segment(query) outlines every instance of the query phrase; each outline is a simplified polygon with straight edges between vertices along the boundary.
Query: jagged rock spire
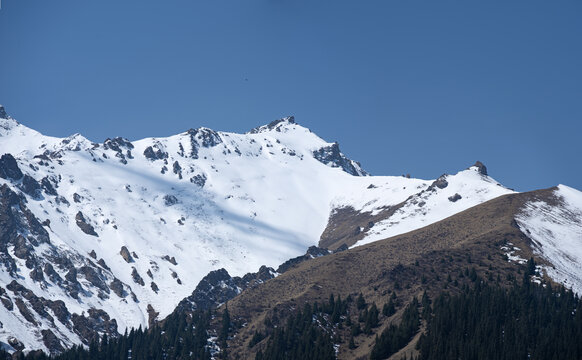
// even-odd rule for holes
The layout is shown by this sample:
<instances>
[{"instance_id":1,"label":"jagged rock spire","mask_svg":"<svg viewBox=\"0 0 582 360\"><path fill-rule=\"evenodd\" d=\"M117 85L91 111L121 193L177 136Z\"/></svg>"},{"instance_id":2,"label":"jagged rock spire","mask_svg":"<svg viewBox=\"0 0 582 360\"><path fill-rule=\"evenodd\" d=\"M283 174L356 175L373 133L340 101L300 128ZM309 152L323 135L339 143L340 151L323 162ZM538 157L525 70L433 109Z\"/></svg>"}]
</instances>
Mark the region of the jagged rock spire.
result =
<instances>
[{"instance_id":1,"label":"jagged rock spire","mask_svg":"<svg viewBox=\"0 0 582 360\"><path fill-rule=\"evenodd\" d=\"M9 117L5 110L4 106L2 105L0 105L0 119L8 119Z\"/></svg>"},{"instance_id":2,"label":"jagged rock spire","mask_svg":"<svg viewBox=\"0 0 582 360\"><path fill-rule=\"evenodd\" d=\"M486 166L481 162L479 161L477 161L473 166L477 167L480 174L487 176L488 175Z\"/></svg>"}]
</instances>

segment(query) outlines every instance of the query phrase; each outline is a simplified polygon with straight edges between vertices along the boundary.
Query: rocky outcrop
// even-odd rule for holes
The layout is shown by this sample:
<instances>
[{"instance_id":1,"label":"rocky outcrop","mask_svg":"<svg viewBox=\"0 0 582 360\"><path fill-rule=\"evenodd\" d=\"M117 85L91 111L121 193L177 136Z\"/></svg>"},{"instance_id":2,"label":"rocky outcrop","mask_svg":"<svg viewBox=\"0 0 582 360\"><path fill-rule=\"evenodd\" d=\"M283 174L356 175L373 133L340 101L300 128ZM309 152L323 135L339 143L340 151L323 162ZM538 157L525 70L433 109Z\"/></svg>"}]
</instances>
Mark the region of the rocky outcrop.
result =
<instances>
[{"instance_id":1,"label":"rocky outcrop","mask_svg":"<svg viewBox=\"0 0 582 360\"><path fill-rule=\"evenodd\" d=\"M144 151L143 155L148 159L152 161L159 160L163 160L168 158L168 153L163 151L156 146L156 145L152 146L148 146ZM155 151L154 147L156 147Z\"/></svg>"},{"instance_id":2,"label":"rocky outcrop","mask_svg":"<svg viewBox=\"0 0 582 360\"><path fill-rule=\"evenodd\" d=\"M481 175L487 176L488 174L486 166L482 163L482 162L478 161L472 166L477 167L478 171Z\"/></svg>"},{"instance_id":3,"label":"rocky outcrop","mask_svg":"<svg viewBox=\"0 0 582 360\"><path fill-rule=\"evenodd\" d=\"M177 263L174 256L170 257L169 255L166 255L161 258L169 262L174 265L177 265Z\"/></svg>"},{"instance_id":4,"label":"rocky outcrop","mask_svg":"<svg viewBox=\"0 0 582 360\"><path fill-rule=\"evenodd\" d=\"M203 188L207 180L207 178L205 174L198 174L191 178L190 177L190 182L195 184Z\"/></svg>"},{"instance_id":5,"label":"rocky outcrop","mask_svg":"<svg viewBox=\"0 0 582 360\"><path fill-rule=\"evenodd\" d=\"M199 283L196 288L190 296L181 301L175 311L193 311L199 309L204 310L213 308L230 300L246 289L257 286L271 279L297 265L310 259L328 255L332 252L328 250L314 246L310 246L305 255L289 260L278 267L277 271L270 267L262 266L258 272L245 274L243 277L231 277L225 269L221 269L209 272Z\"/></svg>"},{"instance_id":6,"label":"rocky outcrop","mask_svg":"<svg viewBox=\"0 0 582 360\"><path fill-rule=\"evenodd\" d=\"M27 194L34 198L38 198L40 196L40 192L41 186L35 179L28 175L24 175L21 186L22 191Z\"/></svg>"},{"instance_id":7,"label":"rocky outcrop","mask_svg":"<svg viewBox=\"0 0 582 360\"><path fill-rule=\"evenodd\" d=\"M50 241L48 233L41 223L27 207L24 198L22 198L6 185L0 186L0 264L4 266L5 270L15 275L17 269L15 261L10 255L8 251L8 246L14 246L15 255L26 261L27 266L33 270L36 259L33 253L33 248L43 243L49 243Z\"/></svg>"},{"instance_id":8,"label":"rocky outcrop","mask_svg":"<svg viewBox=\"0 0 582 360\"><path fill-rule=\"evenodd\" d=\"M49 195L55 196L59 195L58 194L50 179L47 177L45 177L41 180L40 185L41 187L44 192Z\"/></svg>"},{"instance_id":9,"label":"rocky outcrop","mask_svg":"<svg viewBox=\"0 0 582 360\"><path fill-rule=\"evenodd\" d=\"M364 176L368 174L360 168L360 164L349 159L345 155L341 153L339 148L339 144L336 142L329 146L323 147L313 152L314 158L324 164L333 167L337 167L350 174L356 176Z\"/></svg>"},{"instance_id":10,"label":"rocky outcrop","mask_svg":"<svg viewBox=\"0 0 582 360\"><path fill-rule=\"evenodd\" d=\"M133 159L131 151L135 146L128 140L124 138L116 137L112 139L106 139L103 144L104 150L111 150L115 151L115 157L119 158L121 163L127 164L127 159Z\"/></svg>"},{"instance_id":11,"label":"rocky outcrop","mask_svg":"<svg viewBox=\"0 0 582 360\"><path fill-rule=\"evenodd\" d=\"M263 132L275 130L275 131L280 132L282 127L288 124L296 124L294 116L290 116L284 118L273 121L266 125L251 129L248 133L251 134L255 134Z\"/></svg>"},{"instance_id":12,"label":"rocky outcrop","mask_svg":"<svg viewBox=\"0 0 582 360\"><path fill-rule=\"evenodd\" d=\"M129 150L134 149L134 145L127 139L120 137L116 137L112 139L108 138L104 141L103 145L104 149L109 149L113 150L117 152L121 152L124 150Z\"/></svg>"},{"instance_id":13,"label":"rocky outcrop","mask_svg":"<svg viewBox=\"0 0 582 360\"><path fill-rule=\"evenodd\" d=\"M145 283L143 279L139 274L136 268L134 267L132 267L132 271L131 275L134 282L142 286L145 286Z\"/></svg>"},{"instance_id":14,"label":"rocky outcrop","mask_svg":"<svg viewBox=\"0 0 582 360\"><path fill-rule=\"evenodd\" d=\"M100 333L104 333L111 337L115 337L118 336L117 327L117 323L115 319L111 319L109 315L104 310L92 308L87 311L87 316L73 314L71 319L74 326L75 332L81 336L85 344L89 344L92 340L99 340Z\"/></svg>"},{"instance_id":15,"label":"rocky outcrop","mask_svg":"<svg viewBox=\"0 0 582 360\"><path fill-rule=\"evenodd\" d=\"M23 343L19 340L13 336L9 336L7 339L8 344L13 347L16 351L22 351L25 347Z\"/></svg>"},{"instance_id":16,"label":"rocky outcrop","mask_svg":"<svg viewBox=\"0 0 582 360\"><path fill-rule=\"evenodd\" d=\"M177 160L173 164L173 173L178 175L180 180L181 178L182 180L182 168Z\"/></svg>"},{"instance_id":17,"label":"rocky outcrop","mask_svg":"<svg viewBox=\"0 0 582 360\"><path fill-rule=\"evenodd\" d=\"M463 197L460 194L456 193L452 196L448 197L448 200L452 202L455 202L461 199Z\"/></svg>"},{"instance_id":18,"label":"rocky outcrop","mask_svg":"<svg viewBox=\"0 0 582 360\"><path fill-rule=\"evenodd\" d=\"M116 278L109 284L110 289L118 296L121 298L123 298L128 295L127 294L124 289L123 284L121 281Z\"/></svg>"},{"instance_id":19,"label":"rocky outcrop","mask_svg":"<svg viewBox=\"0 0 582 360\"><path fill-rule=\"evenodd\" d=\"M1 156L0 159L0 178L12 180L18 180L24 176L18 165L15 159L12 155L8 153Z\"/></svg>"},{"instance_id":20,"label":"rocky outcrop","mask_svg":"<svg viewBox=\"0 0 582 360\"><path fill-rule=\"evenodd\" d=\"M3 105L0 105L0 119L8 119L10 118L7 114Z\"/></svg>"},{"instance_id":21,"label":"rocky outcrop","mask_svg":"<svg viewBox=\"0 0 582 360\"><path fill-rule=\"evenodd\" d=\"M245 289L256 286L276 276L276 272L271 268L263 266L255 273L248 273L242 277L231 277L227 271L223 268L218 270L212 271L201 280L192 294L188 297L180 302L176 311L193 311L198 309L204 310L213 308L233 298Z\"/></svg>"},{"instance_id":22,"label":"rocky outcrop","mask_svg":"<svg viewBox=\"0 0 582 360\"><path fill-rule=\"evenodd\" d=\"M162 198L164 199L164 203L166 206L170 206L174 205L178 203L178 199L173 195L166 195Z\"/></svg>"},{"instance_id":23,"label":"rocky outcrop","mask_svg":"<svg viewBox=\"0 0 582 360\"><path fill-rule=\"evenodd\" d=\"M204 128L198 129L191 129L186 131L190 138L191 151L190 152L189 157L195 159L199 159L199 154L198 154L200 147L208 148L216 146L223 142L219 134L215 131L210 129Z\"/></svg>"},{"instance_id":24,"label":"rocky outcrop","mask_svg":"<svg viewBox=\"0 0 582 360\"><path fill-rule=\"evenodd\" d=\"M277 273L283 273L287 271L294 266L305 261L315 258L327 255L331 253L328 249L321 248L316 246L310 246L305 254L288 260L282 264L276 269Z\"/></svg>"},{"instance_id":25,"label":"rocky outcrop","mask_svg":"<svg viewBox=\"0 0 582 360\"><path fill-rule=\"evenodd\" d=\"M148 326L150 327L155 323L157 318L159 314L159 312L156 312L152 305L150 304L147 305L148 321Z\"/></svg>"},{"instance_id":26,"label":"rocky outcrop","mask_svg":"<svg viewBox=\"0 0 582 360\"><path fill-rule=\"evenodd\" d=\"M128 263L130 263L134 262L134 260L126 246L122 246L120 250L120 254L124 260Z\"/></svg>"},{"instance_id":27,"label":"rocky outcrop","mask_svg":"<svg viewBox=\"0 0 582 360\"><path fill-rule=\"evenodd\" d=\"M75 218L77 226L86 234L98 237L98 235L91 224L89 224L84 215L80 210L76 215Z\"/></svg>"},{"instance_id":28,"label":"rocky outcrop","mask_svg":"<svg viewBox=\"0 0 582 360\"><path fill-rule=\"evenodd\" d=\"M41 331L43 342L49 351L53 354L59 354L65 350L61 342L55 334L49 329L43 329L45 330L41 330Z\"/></svg>"},{"instance_id":29,"label":"rocky outcrop","mask_svg":"<svg viewBox=\"0 0 582 360\"><path fill-rule=\"evenodd\" d=\"M437 189L442 189L446 188L449 184L447 180L446 181L447 175L448 174L443 174L430 185L427 189L427 191L433 191Z\"/></svg>"}]
</instances>

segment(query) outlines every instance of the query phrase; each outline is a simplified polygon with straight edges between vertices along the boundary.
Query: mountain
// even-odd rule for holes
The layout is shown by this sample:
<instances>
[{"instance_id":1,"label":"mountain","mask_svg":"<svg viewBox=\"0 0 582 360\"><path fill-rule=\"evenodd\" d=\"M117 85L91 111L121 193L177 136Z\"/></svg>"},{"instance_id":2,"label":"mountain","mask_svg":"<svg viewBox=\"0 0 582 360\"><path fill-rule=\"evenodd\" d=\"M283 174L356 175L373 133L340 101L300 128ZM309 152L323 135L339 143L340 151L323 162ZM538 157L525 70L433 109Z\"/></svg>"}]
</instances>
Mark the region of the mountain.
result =
<instances>
[{"instance_id":1,"label":"mountain","mask_svg":"<svg viewBox=\"0 0 582 360\"><path fill-rule=\"evenodd\" d=\"M264 317L264 313L240 306L251 295L260 308L265 301L282 304L323 287L320 294L305 298L312 300L333 292L357 293L378 275L375 265L368 269L360 254L371 252L389 262L413 259L406 249L414 249L415 257L452 246L435 240L424 250L396 240L400 235L436 228L443 222L502 199L525 196L519 207L508 208L504 201L489 215L507 214L513 236L530 240L506 242L494 249L519 262L534 254L551 278L579 289L582 277L576 265L580 260L580 192L563 186L543 192L543 196L518 194L493 180L481 162L452 175L443 175L434 181L397 176L371 176L341 152L337 143L328 143L294 121L293 117L283 118L241 134L216 131L206 128L191 129L175 136L130 141L116 136L97 144L78 134L62 139L43 135L11 119L0 106L0 302L0 342L9 351L39 349L56 354L75 344L88 344L102 334L116 336L129 328L146 327L174 312L213 307L231 299L235 316ZM464 244L483 232L482 224L461 216L467 222L436 235L431 229L424 240L453 237ZM354 277L361 279L353 285L334 286ZM376 247L389 241L390 252ZM329 261L344 265L316 267Z\"/></svg>"},{"instance_id":2,"label":"mountain","mask_svg":"<svg viewBox=\"0 0 582 360\"><path fill-rule=\"evenodd\" d=\"M325 328L332 336L339 359L368 359L378 336L391 326L400 322L407 305L427 294L434 299L444 290L454 294L463 293L466 286L474 286L476 280L508 288L517 280L528 274L528 259L535 258L536 268L532 281L546 285L564 283L580 293L580 262L579 251L582 245L582 213L579 201L582 193L564 186L525 193L504 195L470 208L422 228L302 263L260 286L247 289L227 304L233 323L246 325L237 327L229 343L229 353L236 354L241 358L254 358L256 353L265 350L277 328L284 328L288 318L307 304L326 304L330 298L353 299L363 295L369 309L372 304L381 308L394 301L397 314L380 315L377 327L354 336L353 327L332 326ZM390 359L418 356L416 345L422 333L415 330L415 337L405 342L406 346ZM346 316L356 323L359 315L363 329L362 311L351 305ZM257 333L262 335L259 342L253 341ZM348 344L352 336L355 346Z\"/></svg>"}]
</instances>

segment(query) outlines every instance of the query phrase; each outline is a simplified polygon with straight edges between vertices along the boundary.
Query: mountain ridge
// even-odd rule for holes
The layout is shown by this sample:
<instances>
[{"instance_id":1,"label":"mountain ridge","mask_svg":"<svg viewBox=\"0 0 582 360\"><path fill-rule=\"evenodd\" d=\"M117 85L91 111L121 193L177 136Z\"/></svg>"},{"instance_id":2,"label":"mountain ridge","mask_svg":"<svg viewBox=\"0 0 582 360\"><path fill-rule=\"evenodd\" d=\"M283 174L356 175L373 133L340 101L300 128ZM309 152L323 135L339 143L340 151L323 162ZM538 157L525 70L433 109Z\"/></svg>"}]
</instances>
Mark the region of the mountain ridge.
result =
<instances>
[{"instance_id":1,"label":"mountain ridge","mask_svg":"<svg viewBox=\"0 0 582 360\"><path fill-rule=\"evenodd\" d=\"M495 198L514 193L488 176L485 166L479 162L465 170L433 180L412 179L400 176L369 176L359 164L342 154L337 143L329 143L287 117L253 129L245 134L218 132L208 128L191 129L173 136L132 141L117 136L96 144L78 133L62 139L42 135L6 116L0 120L0 155L1 219L7 221L0 277L6 289L0 289L0 297L5 305L0 311L0 321L7 326L0 330L0 340L10 350L8 339L17 335L25 348L56 352L79 343L88 344L99 330L114 336L128 328L144 327L171 314L182 300L195 296L197 286L208 274L222 269L232 275L223 274L215 279L231 287L233 291L217 294L207 291L203 301L216 305L216 299L229 300L250 284L252 289L263 286L274 274L265 270L297 257L297 261L286 262L286 270L311 257L303 255L308 248L318 244L332 250L343 250L417 230L440 221ZM336 214L351 208L344 220ZM244 275L260 270L259 275Z\"/></svg>"}]
</instances>

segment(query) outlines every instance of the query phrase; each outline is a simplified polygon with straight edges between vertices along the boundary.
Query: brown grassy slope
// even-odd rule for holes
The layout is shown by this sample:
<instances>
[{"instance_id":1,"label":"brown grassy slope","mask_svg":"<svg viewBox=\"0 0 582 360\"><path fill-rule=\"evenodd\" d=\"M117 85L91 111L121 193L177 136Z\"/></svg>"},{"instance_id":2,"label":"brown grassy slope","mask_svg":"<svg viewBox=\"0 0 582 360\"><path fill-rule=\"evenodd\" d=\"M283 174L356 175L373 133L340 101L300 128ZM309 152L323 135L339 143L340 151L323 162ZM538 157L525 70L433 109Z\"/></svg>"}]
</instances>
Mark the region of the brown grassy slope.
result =
<instances>
[{"instance_id":1,"label":"brown grassy slope","mask_svg":"<svg viewBox=\"0 0 582 360\"><path fill-rule=\"evenodd\" d=\"M365 237L367 231L376 223L390 217L400 208L406 203L405 202L389 207L385 208L376 215L372 215L372 212L360 212L351 207L336 208L330 216L326 227L320 238L319 247L335 250L344 244L349 247Z\"/></svg>"},{"instance_id":2,"label":"brown grassy slope","mask_svg":"<svg viewBox=\"0 0 582 360\"><path fill-rule=\"evenodd\" d=\"M526 201L539 198L551 201L553 188L528 193L507 195L479 205L424 228L346 251L305 262L258 287L245 291L228 304L231 316L240 323L246 323L229 343L231 358L254 358L254 354L265 342L249 349L247 344L255 330L265 331L264 319L268 318L275 324L283 324L285 317L306 302L326 301L331 293L344 297L362 292L368 303L374 302L381 308L392 292L396 292L403 307L414 296L420 296L425 289L432 297L444 289L455 291L469 279L462 272L474 267L480 277L493 281L509 282L507 275L517 277L517 264L507 262L500 247L509 242L523 250L518 254L527 260L532 255L529 240L515 225L514 216ZM356 340L358 348L354 350L347 349L348 336L345 332L338 356L345 359L366 358L376 337L361 335ZM393 319L381 318L381 326L374 330L379 334Z\"/></svg>"}]
</instances>

